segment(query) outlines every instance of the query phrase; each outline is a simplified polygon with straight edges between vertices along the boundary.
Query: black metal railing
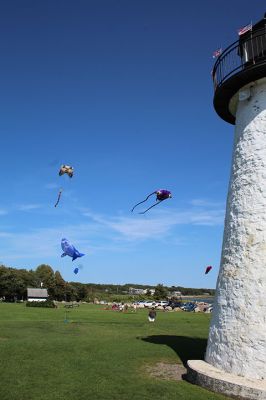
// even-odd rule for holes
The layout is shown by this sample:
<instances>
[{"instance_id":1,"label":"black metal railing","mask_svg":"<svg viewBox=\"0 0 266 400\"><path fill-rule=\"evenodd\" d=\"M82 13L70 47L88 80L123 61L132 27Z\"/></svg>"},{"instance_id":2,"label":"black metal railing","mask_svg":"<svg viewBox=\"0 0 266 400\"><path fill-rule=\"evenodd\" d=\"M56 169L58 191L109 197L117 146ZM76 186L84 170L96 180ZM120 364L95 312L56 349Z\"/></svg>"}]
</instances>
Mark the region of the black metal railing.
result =
<instances>
[{"instance_id":1,"label":"black metal railing","mask_svg":"<svg viewBox=\"0 0 266 400\"><path fill-rule=\"evenodd\" d=\"M244 38L241 37L222 52L216 61L212 73L214 85L214 89L221 86L224 82L235 74L245 69L250 68L263 62L266 60L266 26L262 29L257 30L253 32L250 30L248 37Z\"/></svg>"}]
</instances>

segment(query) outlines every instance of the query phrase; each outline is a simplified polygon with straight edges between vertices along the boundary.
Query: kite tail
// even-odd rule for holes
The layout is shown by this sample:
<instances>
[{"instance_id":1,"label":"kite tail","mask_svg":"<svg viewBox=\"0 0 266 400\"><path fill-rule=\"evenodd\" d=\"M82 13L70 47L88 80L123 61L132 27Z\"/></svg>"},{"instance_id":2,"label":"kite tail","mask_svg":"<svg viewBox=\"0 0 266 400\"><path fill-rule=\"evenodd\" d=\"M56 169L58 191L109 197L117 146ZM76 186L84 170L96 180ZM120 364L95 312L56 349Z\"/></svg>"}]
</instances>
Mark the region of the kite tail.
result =
<instances>
[{"instance_id":1,"label":"kite tail","mask_svg":"<svg viewBox=\"0 0 266 400\"><path fill-rule=\"evenodd\" d=\"M58 207L57 206L60 200L62 192L62 189L60 189L58 195L57 201L54 207Z\"/></svg>"},{"instance_id":2,"label":"kite tail","mask_svg":"<svg viewBox=\"0 0 266 400\"><path fill-rule=\"evenodd\" d=\"M144 214L149 210L162 202L164 200L160 200L154 204L144 211L139 213L140 214Z\"/></svg>"},{"instance_id":3,"label":"kite tail","mask_svg":"<svg viewBox=\"0 0 266 400\"><path fill-rule=\"evenodd\" d=\"M131 212L133 212L134 209L139 205L147 201L149 197L156 193L156 192L157 191L153 192L146 197L146 199L138 203L132 208Z\"/></svg>"}]
</instances>

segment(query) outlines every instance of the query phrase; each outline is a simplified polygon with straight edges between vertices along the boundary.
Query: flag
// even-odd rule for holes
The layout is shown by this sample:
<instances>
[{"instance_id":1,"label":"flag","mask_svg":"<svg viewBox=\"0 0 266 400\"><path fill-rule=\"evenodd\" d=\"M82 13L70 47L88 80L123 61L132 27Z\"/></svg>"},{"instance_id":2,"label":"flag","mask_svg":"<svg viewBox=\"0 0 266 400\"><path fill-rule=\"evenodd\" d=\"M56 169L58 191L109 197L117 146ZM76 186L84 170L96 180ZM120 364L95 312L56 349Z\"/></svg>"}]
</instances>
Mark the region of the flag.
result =
<instances>
[{"instance_id":1,"label":"flag","mask_svg":"<svg viewBox=\"0 0 266 400\"><path fill-rule=\"evenodd\" d=\"M252 30L252 23L249 24L239 29L238 30L238 35L240 36L251 30Z\"/></svg>"},{"instance_id":2,"label":"flag","mask_svg":"<svg viewBox=\"0 0 266 400\"><path fill-rule=\"evenodd\" d=\"M222 48L220 48L218 49L213 52L213 56L211 57L216 58L220 56L222 52Z\"/></svg>"}]
</instances>

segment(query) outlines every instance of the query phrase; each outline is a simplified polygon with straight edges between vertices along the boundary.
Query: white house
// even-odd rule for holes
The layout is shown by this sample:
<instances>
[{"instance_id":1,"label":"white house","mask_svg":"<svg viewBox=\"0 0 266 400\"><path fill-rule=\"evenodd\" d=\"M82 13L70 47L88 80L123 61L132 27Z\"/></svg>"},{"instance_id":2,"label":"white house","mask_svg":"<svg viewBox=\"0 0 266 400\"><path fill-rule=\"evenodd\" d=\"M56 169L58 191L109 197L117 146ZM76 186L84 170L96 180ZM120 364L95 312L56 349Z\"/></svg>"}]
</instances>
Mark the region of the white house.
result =
<instances>
[{"instance_id":1,"label":"white house","mask_svg":"<svg viewBox=\"0 0 266 400\"><path fill-rule=\"evenodd\" d=\"M46 301L48 298L48 294L47 289L39 288L27 288L27 298L29 302L34 301Z\"/></svg>"},{"instance_id":2,"label":"white house","mask_svg":"<svg viewBox=\"0 0 266 400\"><path fill-rule=\"evenodd\" d=\"M155 289L148 289L136 288L130 287L129 290L129 294L137 295L141 295L149 293L152 295L154 295Z\"/></svg>"},{"instance_id":3,"label":"white house","mask_svg":"<svg viewBox=\"0 0 266 400\"><path fill-rule=\"evenodd\" d=\"M170 295L174 297L174 296L178 297L182 296L182 293L179 291L174 291L168 294L170 294Z\"/></svg>"}]
</instances>

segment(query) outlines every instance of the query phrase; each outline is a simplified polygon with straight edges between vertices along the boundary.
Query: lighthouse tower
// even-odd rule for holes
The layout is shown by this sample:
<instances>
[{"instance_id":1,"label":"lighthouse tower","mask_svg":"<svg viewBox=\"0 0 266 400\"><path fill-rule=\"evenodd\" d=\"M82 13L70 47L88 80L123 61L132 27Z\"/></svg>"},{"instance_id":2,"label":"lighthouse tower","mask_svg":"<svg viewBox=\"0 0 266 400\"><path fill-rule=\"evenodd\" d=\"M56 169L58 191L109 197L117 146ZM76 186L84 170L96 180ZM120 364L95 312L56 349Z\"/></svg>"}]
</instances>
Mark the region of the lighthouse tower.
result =
<instances>
[{"instance_id":1,"label":"lighthouse tower","mask_svg":"<svg viewBox=\"0 0 266 400\"><path fill-rule=\"evenodd\" d=\"M188 361L189 372L188 376L190 380L212 390L246 399L266 399L266 16L240 36L239 40L228 47L218 58L213 68L214 94L214 107L219 116L226 121L235 125L235 134L231 173L227 202L221 262L207 347L204 361L196 360Z\"/></svg>"}]
</instances>

